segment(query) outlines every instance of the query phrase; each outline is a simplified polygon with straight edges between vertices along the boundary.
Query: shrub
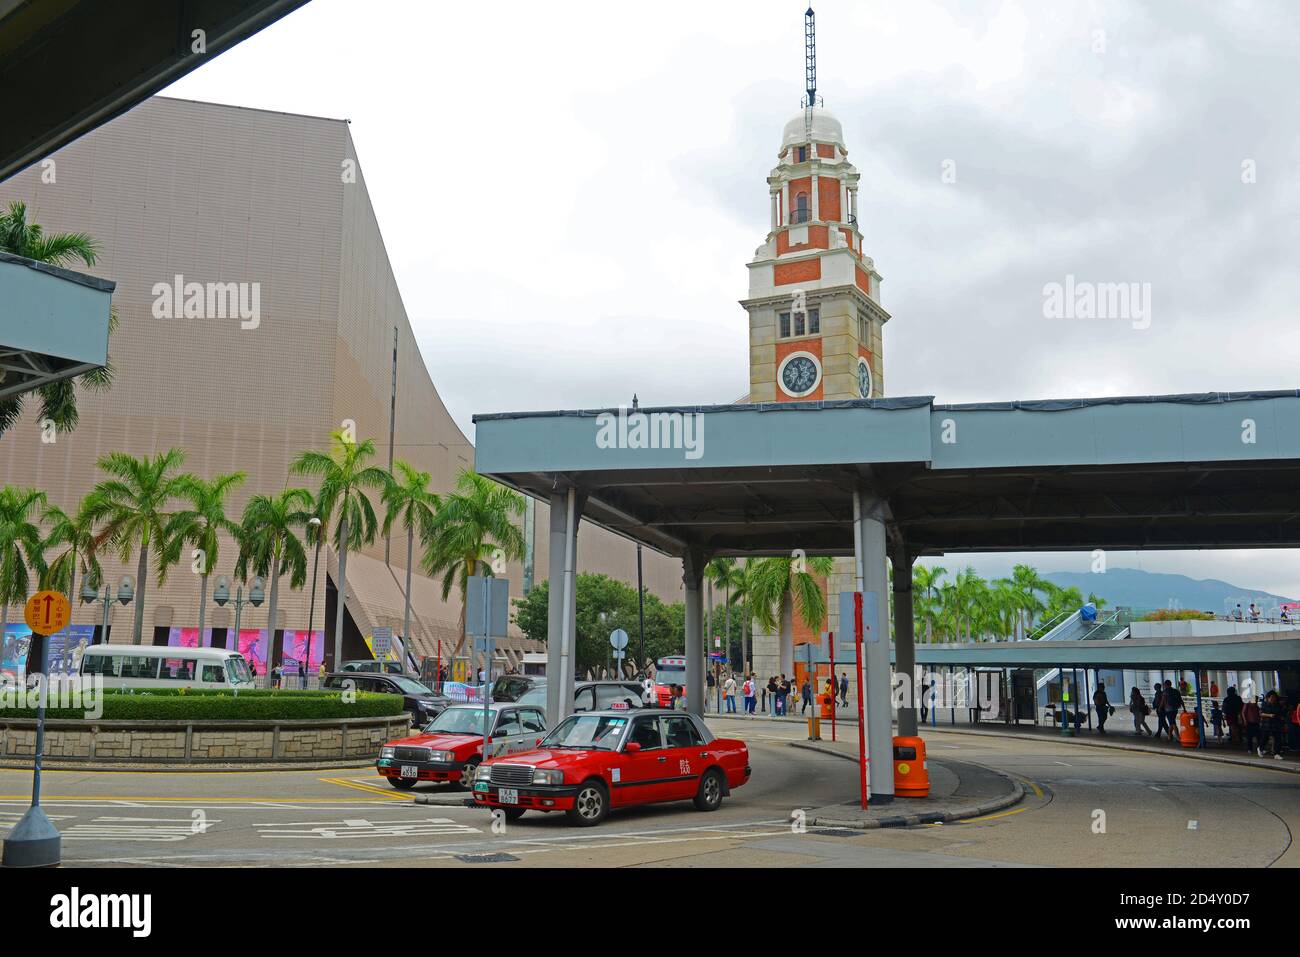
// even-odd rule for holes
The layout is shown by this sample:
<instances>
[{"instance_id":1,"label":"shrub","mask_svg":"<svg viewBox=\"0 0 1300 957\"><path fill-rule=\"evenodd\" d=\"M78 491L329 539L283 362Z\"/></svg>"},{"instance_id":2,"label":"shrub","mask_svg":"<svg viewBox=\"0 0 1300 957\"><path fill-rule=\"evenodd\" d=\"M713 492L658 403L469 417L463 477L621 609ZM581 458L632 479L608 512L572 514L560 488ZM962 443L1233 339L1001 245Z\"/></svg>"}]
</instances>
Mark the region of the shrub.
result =
<instances>
[{"instance_id":1,"label":"shrub","mask_svg":"<svg viewBox=\"0 0 1300 957\"><path fill-rule=\"evenodd\" d=\"M302 720L396 716L403 712L403 698L397 695L358 692L351 703L345 702L339 692L324 690L243 690L238 693L215 689L152 689L132 691L114 689L104 692L102 714L98 720L156 720L160 721L215 720ZM0 721L9 718L36 718L35 708L0 708ZM84 719L83 709L48 709L46 713L50 719Z\"/></svg>"},{"instance_id":2,"label":"shrub","mask_svg":"<svg viewBox=\"0 0 1300 957\"><path fill-rule=\"evenodd\" d=\"M1186 609L1171 609L1165 608L1152 611L1137 619L1139 621L1164 621L1187 620L1213 620L1214 616L1212 613Z\"/></svg>"}]
</instances>

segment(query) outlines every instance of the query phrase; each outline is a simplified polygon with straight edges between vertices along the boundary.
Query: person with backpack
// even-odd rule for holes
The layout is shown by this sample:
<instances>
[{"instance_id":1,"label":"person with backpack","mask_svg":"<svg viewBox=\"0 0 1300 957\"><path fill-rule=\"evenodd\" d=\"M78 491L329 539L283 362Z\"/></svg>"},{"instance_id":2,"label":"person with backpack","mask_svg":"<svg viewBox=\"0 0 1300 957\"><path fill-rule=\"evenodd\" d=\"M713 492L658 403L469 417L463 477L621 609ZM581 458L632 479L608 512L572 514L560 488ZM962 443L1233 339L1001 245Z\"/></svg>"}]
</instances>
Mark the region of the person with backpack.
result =
<instances>
[{"instance_id":1,"label":"person with backpack","mask_svg":"<svg viewBox=\"0 0 1300 957\"><path fill-rule=\"evenodd\" d=\"M1140 737L1144 733L1150 737L1153 733L1146 723L1146 716L1150 711L1138 687L1134 686L1131 690L1129 708L1133 718L1135 733Z\"/></svg>"},{"instance_id":2,"label":"person with backpack","mask_svg":"<svg viewBox=\"0 0 1300 957\"><path fill-rule=\"evenodd\" d=\"M1222 705L1222 712L1228 728L1230 744L1239 744L1241 740L1241 718L1243 702L1235 686L1229 686Z\"/></svg>"},{"instance_id":3,"label":"person with backpack","mask_svg":"<svg viewBox=\"0 0 1300 957\"><path fill-rule=\"evenodd\" d=\"M1178 689L1174 687L1171 681L1165 680L1162 695L1162 709L1164 713L1170 741L1176 741L1177 723L1178 712L1186 710L1185 704L1182 695Z\"/></svg>"},{"instance_id":4,"label":"person with backpack","mask_svg":"<svg viewBox=\"0 0 1300 957\"><path fill-rule=\"evenodd\" d=\"M1093 704L1097 713L1098 725L1097 729L1099 734L1105 735L1105 723L1110 713L1111 709L1103 682L1098 682L1093 697Z\"/></svg>"},{"instance_id":5,"label":"person with backpack","mask_svg":"<svg viewBox=\"0 0 1300 957\"><path fill-rule=\"evenodd\" d=\"M1242 717L1244 728L1244 737L1246 750L1253 754L1257 754L1262 757L1261 740L1261 708L1255 699L1244 703Z\"/></svg>"}]
</instances>

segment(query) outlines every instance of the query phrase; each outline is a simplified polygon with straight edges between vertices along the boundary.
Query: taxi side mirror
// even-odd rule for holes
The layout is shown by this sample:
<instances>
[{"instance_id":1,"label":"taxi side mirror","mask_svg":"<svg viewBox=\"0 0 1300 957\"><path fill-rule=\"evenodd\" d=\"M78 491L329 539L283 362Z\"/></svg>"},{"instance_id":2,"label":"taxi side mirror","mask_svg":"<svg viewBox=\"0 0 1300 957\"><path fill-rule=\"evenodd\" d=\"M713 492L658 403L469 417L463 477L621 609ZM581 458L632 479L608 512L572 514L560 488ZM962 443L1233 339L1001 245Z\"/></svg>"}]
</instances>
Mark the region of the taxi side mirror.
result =
<instances>
[{"instance_id":1,"label":"taxi side mirror","mask_svg":"<svg viewBox=\"0 0 1300 957\"><path fill-rule=\"evenodd\" d=\"M629 742L625 747L625 753L633 753L641 751L641 745L637 742Z\"/></svg>"}]
</instances>

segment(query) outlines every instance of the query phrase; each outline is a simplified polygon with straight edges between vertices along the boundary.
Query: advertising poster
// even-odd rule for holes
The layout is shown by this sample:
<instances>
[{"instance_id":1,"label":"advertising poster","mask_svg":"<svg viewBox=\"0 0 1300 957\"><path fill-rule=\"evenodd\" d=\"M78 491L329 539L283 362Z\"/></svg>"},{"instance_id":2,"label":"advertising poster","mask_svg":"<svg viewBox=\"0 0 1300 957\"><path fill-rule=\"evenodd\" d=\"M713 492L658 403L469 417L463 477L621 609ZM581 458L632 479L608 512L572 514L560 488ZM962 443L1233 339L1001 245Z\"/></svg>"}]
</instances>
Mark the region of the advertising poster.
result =
<instances>
[{"instance_id":1,"label":"advertising poster","mask_svg":"<svg viewBox=\"0 0 1300 957\"><path fill-rule=\"evenodd\" d=\"M313 673L318 670L323 659L324 637L324 630L302 631L284 631L282 635L283 646L282 661L296 663L306 660L308 671Z\"/></svg>"},{"instance_id":2,"label":"advertising poster","mask_svg":"<svg viewBox=\"0 0 1300 957\"><path fill-rule=\"evenodd\" d=\"M206 628L201 642L197 628L184 628L172 627L169 632L168 646L189 648L202 647L212 647L212 630Z\"/></svg>"},{"instance_id":3,"label":"advertising poster","mask_svg":"<svg viewBox=\"0 0 1300 957\"><path fill-rule=\"evenodd\" d=\"M85 648L92 643L95 630L94 625L72 625L49 637L48 673L52 675L71 675L79 671L81 655ZM26 674L28 654L32 635L31 630L23 623L10 623L6 629L0 655L0 683L21 683Z\"/></svg>"},{"instance_id":4,"label":"advertising poster","mask_svg":"<svg viewBox=\"0 0 1300 957\"><path fill-rule=\"evenodd\" d=\"M252 667L256 667L256 672L259 676L266 674L266 634L264 629L241 629L238 638L238 651Z\"/></svg>"}]
</instances>

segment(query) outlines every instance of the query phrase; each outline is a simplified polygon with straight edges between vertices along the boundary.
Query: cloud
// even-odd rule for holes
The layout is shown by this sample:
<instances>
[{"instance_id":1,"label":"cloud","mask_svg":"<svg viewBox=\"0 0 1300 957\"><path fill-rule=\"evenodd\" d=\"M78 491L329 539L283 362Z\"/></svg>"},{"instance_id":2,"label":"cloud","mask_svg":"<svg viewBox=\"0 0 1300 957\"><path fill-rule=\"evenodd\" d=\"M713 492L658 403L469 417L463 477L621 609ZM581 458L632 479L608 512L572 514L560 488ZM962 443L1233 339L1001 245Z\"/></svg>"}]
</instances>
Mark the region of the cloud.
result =
<instances>
[{"instance_id":1,"label":"cloud","mask_svg":"<svg viewBox=\"0 0 1300 957\"><path fill-rule=\"evenodd\" d=\"M1300 276L1290 262L1300 238L1300 108L1294 96L1300 10L1284 2L1072 5L1003 2L860 4L818 2L820 93L844 124L851 159L863 173L859 207L868 251L884 275L886 379L891 394L933 394L946 401L1287 388L1298 384ZM767 232L767 187L783 124L798 112L802 83L802 7L780 1L564 7L515 2L483 10L448 4L315 1L169 89L175 95L351 118L360 158L420 347L448 408L469 434L472 412L616 404L637 392L646 403L731 401L747 390L746 263ZM1043 287L1068 275L1087 281L1151 283L1152 324L1044 318ZM1238 566L1259 586L1300 593L1300 558L1290 551ZM945 159L956 163L956 183L939 179ZM1254 163L1256 182L1242 182L1243 163Z\"/></svg>"}]
</instances>

